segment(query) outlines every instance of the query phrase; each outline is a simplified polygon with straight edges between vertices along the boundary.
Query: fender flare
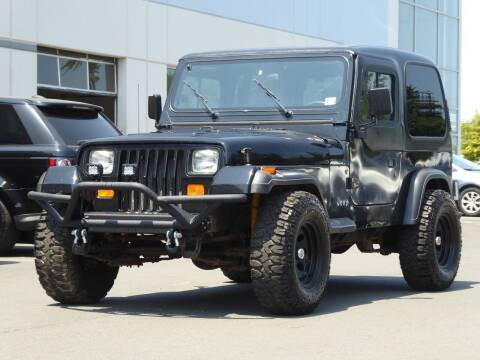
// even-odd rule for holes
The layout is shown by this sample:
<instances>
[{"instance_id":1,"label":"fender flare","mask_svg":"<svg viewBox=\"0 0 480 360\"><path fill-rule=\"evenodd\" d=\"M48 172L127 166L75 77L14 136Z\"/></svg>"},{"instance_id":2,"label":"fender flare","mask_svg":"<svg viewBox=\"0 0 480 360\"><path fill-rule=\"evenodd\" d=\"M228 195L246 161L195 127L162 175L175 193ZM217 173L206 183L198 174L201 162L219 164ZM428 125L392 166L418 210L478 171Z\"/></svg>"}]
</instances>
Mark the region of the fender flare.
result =
<instances>
[{"instance_id":1,"label":"fender flare","mask_svg":"<svg viewBox=\"0 0 480 360\"><path fill-rule=\"evenodd\" d=\"M428 183L433 180L439 180L447 184L447 190L451 195L452 191L452 180L446 173L438 169L430 168L422 168L413 173L411 177L405 204L403 218L403 224L408 225L416 224L418 221L421 204L426 191Z\"/></svg>"}]
</instances>

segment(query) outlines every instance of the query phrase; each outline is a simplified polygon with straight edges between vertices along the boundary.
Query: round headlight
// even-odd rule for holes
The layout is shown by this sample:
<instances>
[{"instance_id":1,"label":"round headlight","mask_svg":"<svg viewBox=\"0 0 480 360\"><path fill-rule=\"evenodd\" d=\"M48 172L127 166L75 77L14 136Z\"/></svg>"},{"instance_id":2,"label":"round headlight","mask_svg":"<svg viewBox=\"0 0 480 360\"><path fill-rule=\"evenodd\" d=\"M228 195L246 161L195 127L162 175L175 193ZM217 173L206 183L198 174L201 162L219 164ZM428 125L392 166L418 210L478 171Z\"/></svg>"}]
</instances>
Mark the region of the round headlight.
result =
<instances>
[{"instance_id":1,"label":"round headlight","mask_svg":"<svg viewBox=\"0 0 480 360\"><path fill-rule=\"evenodd\" d=\"M112 150L94 150L90 152L89 160L89 164L101 165L103 169L103 174L107 175L112 174L113 170L114 160L114 151Z\"/></svg>"},{"instance_id":2,"label":"round headlight","mask_svg":"<svg viewBox=\"0 0 480 360\"><path fill-rule=\"evenodd\" d=\"M192 174L214 174L218 171L219 151L212 149L205 149L201 150L197 150L193 151L192 158Z\"/></svg>"}]
</instances>

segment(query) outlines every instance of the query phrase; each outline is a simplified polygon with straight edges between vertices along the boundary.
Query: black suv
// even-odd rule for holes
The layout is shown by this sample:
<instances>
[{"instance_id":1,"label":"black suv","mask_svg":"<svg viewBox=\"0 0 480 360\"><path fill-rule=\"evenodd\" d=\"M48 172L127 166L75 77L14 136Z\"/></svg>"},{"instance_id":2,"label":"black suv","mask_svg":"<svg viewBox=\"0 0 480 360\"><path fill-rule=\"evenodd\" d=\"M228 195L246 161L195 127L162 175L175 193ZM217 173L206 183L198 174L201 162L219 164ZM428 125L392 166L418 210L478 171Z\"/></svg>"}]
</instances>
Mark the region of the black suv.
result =
<instances>
[{"instance_id":1,"label":"black suv","mask_svg":"<svg viewBox=\"0 0 480 360\"><path fill-rule=\"evenodd\" d=\"M34 202L27 198L28 191L34 190L41 176L49 167L70 165L75 162L75 156L78 141L101 137L119 136L119 132L101 112L101 107L81 103L39 98L29 99L0 98L0 254L4 254L11 250L17 240L33 242L28 236L35 228L36 224L40 218L41 208Z\"/></svg>"},{"instance_id":2,"label":"black suv","mask_svg":"<svg viewBox=\"0 0 480 360\"><path fill-rule=\"evenodd\" d=\"M236 282L251 282L260 304L277 314L303 314L312 311L320 301L329 276L331 253L343 253L355 244L361 252L398 253L404 277L410 286L421 291L437 291L447 289L455 278L460 260L461 230L451 177L451 147L449 114L439 73L432 62L420 56L387 48L326 48L233 51L189 55L180 60L163 113L159 96L149 98L149 116L156 120L158 132L87 142L79 150L77 167L51 168L39 184L39 191L29 193L49 214L39 225L35 246L36 265L40 281L49 296L62 303L94 303L105 296L113 284L119 267L186 257L205 270L220 268L227 277Z\"/></svg>"}]
</instances>

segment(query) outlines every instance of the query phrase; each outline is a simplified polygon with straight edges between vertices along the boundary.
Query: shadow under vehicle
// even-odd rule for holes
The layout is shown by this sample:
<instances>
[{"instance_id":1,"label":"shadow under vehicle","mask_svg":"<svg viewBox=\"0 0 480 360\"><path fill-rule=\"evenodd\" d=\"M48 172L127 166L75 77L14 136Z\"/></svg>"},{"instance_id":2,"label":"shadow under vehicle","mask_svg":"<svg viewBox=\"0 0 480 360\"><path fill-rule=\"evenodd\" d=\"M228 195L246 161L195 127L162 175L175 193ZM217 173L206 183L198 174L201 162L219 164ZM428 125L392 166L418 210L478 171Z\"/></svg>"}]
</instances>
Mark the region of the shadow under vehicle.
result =
<instances>
[{"instance_id":1,"label":"shadow under vehicle","mask_svg":"<svg viewBox=\"0 0 480 360\"><path fill-rule=\"evenodd\" d=\"M205 270L220 268L227 277L237 282L250 282L260 304L276 314L305 314L314 310L321 298L329 276L331 253L343 253L355 244L362 252L399 253L403 275L412 288L423 291L437 291L447 289L455 278L460 261L461 231L458 212L453 199L449 114L439 74L433 63L421 56L393 49L366 47L249 50L193 54L181 58L163 112L160 96L149 97L149 116L156 121L157 132L87 142L80 147L76 167L50 169L39 183L38 191L29 193L49 214L38 226L35 247L39 280L49 296L63 304L94 303L104 297L113 285L119 267L186 257Z\"/></svg>"},{"instance_id":2,"label":"shadow under vehicle","mask_svg":"<svg viewBox=\"0 0 480 360\"><path fill-rule=\"evenodd\" d=\"M17 241L24 242L33 242L31 234L40 218L41 209L36 202L27 198L27 193L35 188L41 176L49 167L58 166L67 166L75 163L75 154L78 147L78 141L101 137L109 137L121 134L115 127L102 113L102 108L88 104L35 97L30 99L8 98L0 98L0 254L6 254L11 250Z\"/></svg>"}]
</instances>

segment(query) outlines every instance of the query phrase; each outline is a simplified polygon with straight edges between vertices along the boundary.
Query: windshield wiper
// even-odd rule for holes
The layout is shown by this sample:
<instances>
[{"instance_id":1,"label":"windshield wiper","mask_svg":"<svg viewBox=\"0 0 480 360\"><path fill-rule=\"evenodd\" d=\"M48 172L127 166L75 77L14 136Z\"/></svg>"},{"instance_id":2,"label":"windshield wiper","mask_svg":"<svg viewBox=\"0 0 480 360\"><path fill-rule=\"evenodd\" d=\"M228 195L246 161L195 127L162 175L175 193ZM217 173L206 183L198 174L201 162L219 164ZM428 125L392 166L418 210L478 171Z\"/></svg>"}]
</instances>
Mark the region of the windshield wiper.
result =
<instances>
[{"instance_id":1,"label":"windshield wiper","mask_svg":"<svg viewBox=\"0 0 480 360\"><path fill-rule=\"evenodd\" d=\"M293 115L292 111L287 109L280 101L280 100L271 90L266 87L263 83L256 79L253 79L256 84L261 88L264 90L265 94L271 98L275 103L280 110L284 113L285 117L289 118Z\"/></svg>"},{"instance_id":2,"label":"windshield wiper","mask_svg":"<svg viewBox=\"0 0 480 360\"><path fill-rule=\"evenodd\" d=\"M186 81L184 79L183 83L189 88L190 88L194 95L199 99L200 99L204 106L211 115L213 119L217 119L218 118L220 114L219 113L214 111L208 104L208 100L196 89L190 84Z\"/></svg>"}]
</instances>

